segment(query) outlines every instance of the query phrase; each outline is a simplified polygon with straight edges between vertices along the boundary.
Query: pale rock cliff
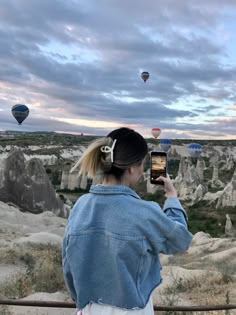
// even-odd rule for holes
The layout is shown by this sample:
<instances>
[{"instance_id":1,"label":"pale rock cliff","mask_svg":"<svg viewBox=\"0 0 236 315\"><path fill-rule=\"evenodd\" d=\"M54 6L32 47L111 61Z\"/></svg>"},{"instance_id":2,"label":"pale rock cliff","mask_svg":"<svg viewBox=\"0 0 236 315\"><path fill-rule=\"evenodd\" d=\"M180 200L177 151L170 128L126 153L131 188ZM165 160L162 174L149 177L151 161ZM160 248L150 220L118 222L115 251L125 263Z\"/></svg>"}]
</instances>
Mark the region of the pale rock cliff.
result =
<instances>
[{"instance_id":1,"label":"pale rock cliff","mask_svg":"<svg viewBox=\"0 0 236 315\"><path fill-rule=\"evenodd\" d=\"M233 176L231 180L225 187L220 196L216 205L216 207L217 209L221 207L236 207L236 168L233 175Z\"/></svg>"},{"instance_id":2,"label":"pale rock cliff","mask_svg":"<svg viewBox=\"0 0 236 315\"><path fill-rule=\"evenodd\" d=\"M204 170L206 169L206 165L204 159L201 157L199 157L198 161L197 159L196 171L200 180L203 181L204 179Z\"/></svg>"},{"instance_id":3,"label":"pale rock cliff","mask_svg":"<svg viewBox=\"0 0 236 315\"><path fill-rule=\"evenodd\" d=\"M37 158L41 160L43 164L43 165L48 166L54 165L58 163L59 160L57 156L53 154L52 155L46 154L37 155L33 154L25 154L27 153L24 154L27 161L31 159L36 157Z\"/></svg>"},{"instance_id":4,"label":"pale rock cliff","mask_svg":"<svg viewBox=\"0 0 236 315\"><path fill-rule=\"evenodd\" d=\"M4 174L5 164L5 160L2 160L0 164L0 189L3 188L4 184L4 180L5 178Z\"/></svg>"},{"instance_id":5,"label":"pale rock cliff","mask_svg":"<svg viewBox=\"0 0 236 315\"><path fill-rule=\"evenodd\" d=\"M220 155L219 151L218 151L214 148L210 148L208 152L209 160L209 167L214 167L217 163L218 165L218 163L220 159Z\"/></svg>"},{"instance_id":6,"label":"pale rock cliff","mask_svg":"<svg viewBox=\"0 0 236 315\"><path fill-rule=\"evenodd\" d=\"M171 147L168 151L168 159L175 159L179 160L181 157L182 156L178 153L176 148L175 147Z\"/></svg>"},{"instance_id":7,"label":"pale rock cliff","mask_svg":"<svg viewBox=\"0 0 236 315\"><path fill-rule=\"evenodd\" d=\"M80 186L81 180L81 176L78 175L78 170L71 169L71 167L66 167L62 172L62 176L61 180L60 189L66 189L73 190L78 188L82 188Z\"/></svg>"},{"instance_id":8,"label":"pale rock cliff","mask_svg":"<svg viewBox=\"0 0 236 315\"><path fill-rule=\"evenodd\" d=\"M193 204L200 201L204 198L204 196L207 192L207 187L205 185L199 184L193 194L192 203Z\"/></svg>"},{"instance_id":9,"label":"pale rock cliff","mask_svg":"<svg viewBox=\"0 0 236 315\"><path fill-rule=\"evenodd\" d=\"M209 184L213 188L220 188L224 187L224 183L219 179L219 164L218 160L216 160L214 165L213 166L213 172L212 179Z\"/></svg>"},{"instance_id":10,"label":"pale rock cliff","mask_svg":"<svg viewBox=\"0 0 236 315\"><path fill-rule=\"evenodd\" d=\"M68 187L66 187L70 190L74 190L74 189L79 187L79 178L78 171L74 171L72 172L70 171L68 178Z\"/></svg>"},{"instance_id":11,"label":"pale rock cliff","mask_svg":"<svg viewBox=\"0 0 236 315\"><path fill-rule=\"evenodd\" d=\"M80 188L85 190L87 187L88 183L88 179L86 175L82 175L84 176L80 177L80 181L79 186Z\"/></svg>"},{"instance_id":12,"label":"pale rock cliff","mask_svg":"<svg viewBox=\"0 0 236 315\"><path fill-rule=\"evenodd\" d=\"M178 196L182 199L189 199L194 200L194 197L200 198L207 189L202 187L205 185L203 184L204 172L205 162L204 164L201 160L197 162L197 164L196 168L189 157L187 158L181 158L179 166L179 168L177 176L173 181L178 193Z\"/></svg>"},{"instance_id":13,"label":"pale rock cliff","mask_svg":"<svg viewBox=\"0 0 236 315\"><path fill-rule=\"evenodd\" d=\"M68 189L69 175L69 169L67 168L65 168L62 172L60 187L60 189Z\"/></svg>"},{"instance_id":14,"label":"pale rock cliff","mask_svg":"<svg viewBox=\"0 0 236 315\"><path fill-rule=\"evenodd\" d=\"M78 170L73 170L73 167L71 170L67 169L64 169L62 173L62 177L60 187L60 189L65 189L74 190L80 188L84 190L86 189L88 184L88 180L87 176L79 176L78 174Z\"/></svg>"},{"instance_id":15,"label":"pale rock cliff","mask_svg":"<svg viewBox=\"0 0 236 315\"><path fill-rule=\"evenodd\" d=\"M220 161L221 165L221 169L228 170L234 169L234 156L232 154L225 156L225 157L222 161L222 158Z\"/></svg>"},{"instance_id":16,"label":"pale rock cliff","mask_svg":"<svg viewBox=\"0 0 236 315\"><path fill-rule=\"evenodd\" d=\"M81 176L81 174L79 177L79 170L73 166L72 168L65 168L62 173L62 177L60 187L62 189L66 189L73 190L77 188L82 188L80 189L86 190L87 189L89 184L91 184L91 180L85 175ZM92 181L92 184L96 185L97 184L101 183L102 178L100 174L97 174Z\"/></svg>"},{"instance_id":17,"label":"pale rock cliff","mask_svg":"<svg viewBox=\"0 0 236 315\"><path fill-rule=\"evenodd\" d=\"M64 205L56 193L40 160L36 158L26 161L23 152L19 150L13 150L5 160L4 170L1 171L0 188L0 200L4 202L10 202L15 204L24 211L39 213L46 211L51 211L59 216L66 217L68 214L68 209L64 207Z\"/></svg>"},{"instance_id":18,"label":"pale rock cliff","mask_svg":"<svg viewBox=\"0 0 236 315\"><path fill-rule=\"evenodd\" d=\"M236 232L235 228L234 228L230 217L229 214L226 214L226 218L225 231L225 235L228 237L234 237L236 236Z\"/></svg>"},{"instance_id":19,"label":"pale rock cliff","mask_svg":"<svg viewBox=\"0 0 236 315\"><path fill-rule=\"evenodd\" d=\"M146 183L146 189L147 193L154 193L153 190L153 186L150 182L150 169L149 169L145 172L144 172L143 176L144 180Z\"/></svg>"}]
</instances>

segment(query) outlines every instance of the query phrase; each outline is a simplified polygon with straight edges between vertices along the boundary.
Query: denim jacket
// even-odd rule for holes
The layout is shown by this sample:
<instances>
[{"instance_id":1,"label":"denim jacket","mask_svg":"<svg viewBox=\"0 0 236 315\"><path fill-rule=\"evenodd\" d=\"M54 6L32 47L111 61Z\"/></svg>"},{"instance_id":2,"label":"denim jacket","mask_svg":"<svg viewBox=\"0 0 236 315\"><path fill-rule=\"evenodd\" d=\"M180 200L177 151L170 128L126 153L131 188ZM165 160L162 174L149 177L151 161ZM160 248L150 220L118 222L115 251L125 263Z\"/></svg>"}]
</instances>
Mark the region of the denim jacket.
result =
<instances>
[{"instance_id":1,"label":"denim jacket","mask_svg":"<svg viewBox=\"0 0 236 315\"><path fill-rule=\"evenodd\" d=\"M174 197L166 199L163 210L156 202L142 200L133 190L128 187L120 185L116 186L98 186L92 185L89 193L82 196L78 199L71 212L68 221L63 242L63 269L65 281L71 296L76 303L77 308L82 309L89 303L101 303L127 309L144 308L154 288L160 284L162 280L160 272L161 267L158 253L169 254L186 251L191 243L192 235L187 228L187 216L178 199Z\"/></svg>"}]
</instances>

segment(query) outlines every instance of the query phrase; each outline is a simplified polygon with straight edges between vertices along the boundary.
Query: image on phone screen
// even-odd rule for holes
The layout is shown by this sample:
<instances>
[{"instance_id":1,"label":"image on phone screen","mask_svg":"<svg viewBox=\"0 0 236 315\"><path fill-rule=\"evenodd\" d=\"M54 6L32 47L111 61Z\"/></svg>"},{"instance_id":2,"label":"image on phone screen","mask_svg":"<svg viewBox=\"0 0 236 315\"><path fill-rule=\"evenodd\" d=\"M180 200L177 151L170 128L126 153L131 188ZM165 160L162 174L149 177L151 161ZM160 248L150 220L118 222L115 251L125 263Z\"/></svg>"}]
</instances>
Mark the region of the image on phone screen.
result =
<instances>
[{"instance_id":1,"label":"image on phone screen","mask_svg":"<svg viewBox=\"0 0 236 315\"><path fill-rule=\"evenodd\" d=\"M158 176L162 176L166 177L167 171L167 157L165 152L152 152L151 155L151 179L151 183L156 184L164 184L164 183L160 181L156 181L156 178L160 177Z\"/></svg>"}]
</instances>

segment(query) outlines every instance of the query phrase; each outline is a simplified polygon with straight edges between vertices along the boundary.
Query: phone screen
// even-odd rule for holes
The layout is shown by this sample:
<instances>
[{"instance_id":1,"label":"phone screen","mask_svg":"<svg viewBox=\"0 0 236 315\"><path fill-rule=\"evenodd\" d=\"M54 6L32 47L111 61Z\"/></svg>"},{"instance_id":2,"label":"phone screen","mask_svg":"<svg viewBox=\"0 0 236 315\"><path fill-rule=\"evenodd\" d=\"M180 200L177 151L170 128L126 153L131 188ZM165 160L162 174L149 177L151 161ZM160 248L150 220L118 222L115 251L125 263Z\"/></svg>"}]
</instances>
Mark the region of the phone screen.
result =
<instances>
[{"instance_id":1,"label":"phone screen","mask_svg":"<svg viewBox=\"0 0 236 315\"><path fill-rule=\"evenodd\" d=\"M151 172L150 177L151 183L156 184L165 184L161 181L156 181L156 178L160 177L158 176L162 176L166 177L167 173L167 156L165 152L151 152Z\"/></svg>"}]
</instances>

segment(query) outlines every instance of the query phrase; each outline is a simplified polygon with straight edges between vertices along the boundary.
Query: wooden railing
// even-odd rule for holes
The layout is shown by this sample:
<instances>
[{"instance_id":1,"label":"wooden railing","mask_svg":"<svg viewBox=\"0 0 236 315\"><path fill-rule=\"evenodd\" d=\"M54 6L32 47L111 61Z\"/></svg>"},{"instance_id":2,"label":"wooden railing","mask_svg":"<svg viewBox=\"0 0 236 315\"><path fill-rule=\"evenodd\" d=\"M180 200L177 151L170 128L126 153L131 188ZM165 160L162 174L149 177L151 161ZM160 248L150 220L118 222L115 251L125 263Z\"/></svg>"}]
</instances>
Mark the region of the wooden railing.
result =
<instances>
[{"instance_id":1,"label":"wooden railing","mask_svg":"<svg viewBox=\"0 0 236 315\"><path fill-rule=\"evenodd\" d=\"M0 305L17 306L26 306L37 307L58 308L66 308L71 309L71 308L75 309L76 308L75 303L62 302L52 301L29 301L25 300L9 299L0 299ZM154 311L182 311L186 312L187 311L191 312L198 311L214 311L227 310L236 309L236 304L224 304L222 305L207 305L185 306L162 306L154 305Z\"/></svg>"}]
</instances>

